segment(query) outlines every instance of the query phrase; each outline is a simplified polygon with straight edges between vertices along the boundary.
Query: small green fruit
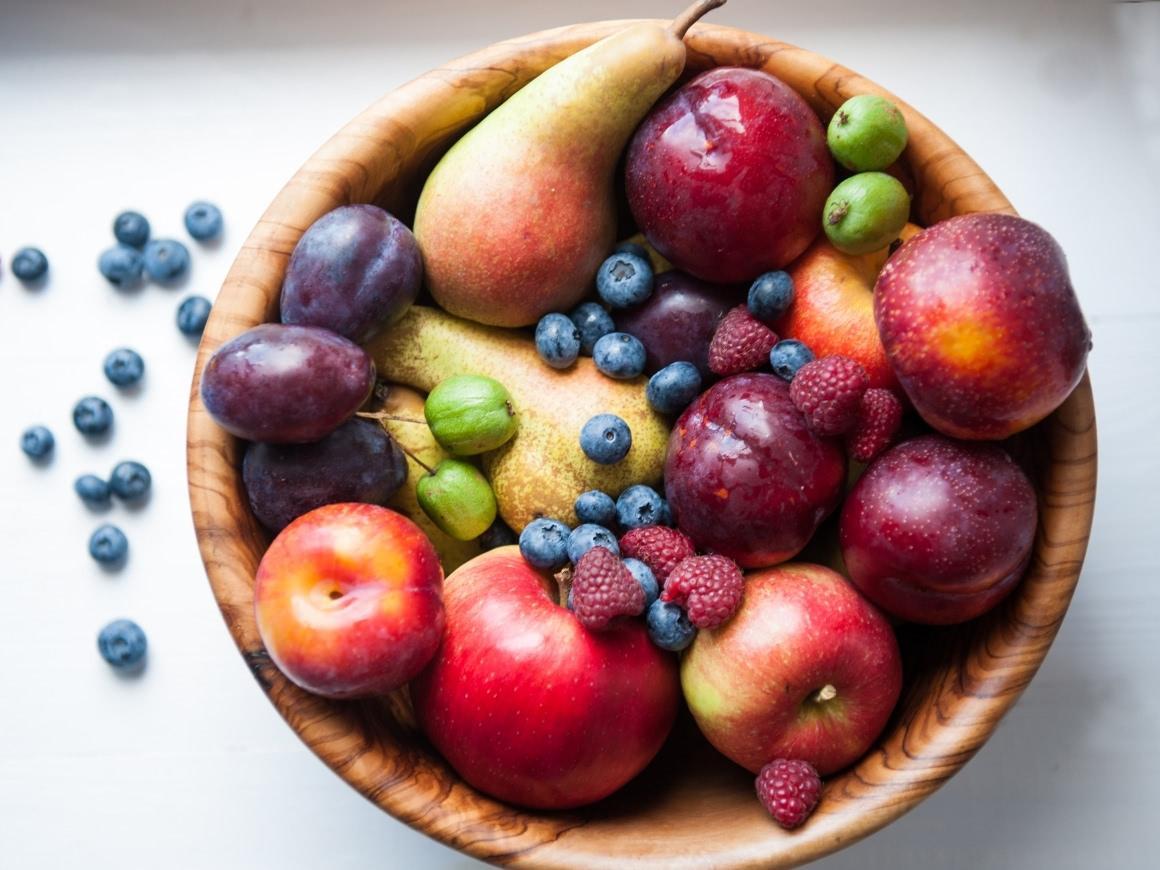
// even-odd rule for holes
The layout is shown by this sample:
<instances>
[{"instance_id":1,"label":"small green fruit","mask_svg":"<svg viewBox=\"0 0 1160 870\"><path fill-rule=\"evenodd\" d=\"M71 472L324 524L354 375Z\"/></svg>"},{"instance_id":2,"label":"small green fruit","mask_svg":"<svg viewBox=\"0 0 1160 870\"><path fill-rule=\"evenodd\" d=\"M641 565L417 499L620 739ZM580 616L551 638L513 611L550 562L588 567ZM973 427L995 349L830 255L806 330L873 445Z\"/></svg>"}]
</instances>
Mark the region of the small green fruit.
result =
<instances>
[{"instance_id":1,"label":"small green fruit","mask_svg":"<svg viewBox=\"0 0 1160 870\"><path fill-rule=\"evenodd\" d=\"M884 248L896 239L907 222L910 206L909 195L901 183L891 175L879 172L864 172L850 177L839 184L827 199L823 212L823 226L828 239L842 252L853 255L862 255Z\"/></svg>"},{"instance_id":2,"label":"small green fruit","mask_svg":"<svg viewBox=\"0 0 1160 870\"><path fill-rule=\"evenodd\" d=\"M445 533L458 540L465 541L475 539L489 528L496 518L497 506L493 492L486 478L475 466L463 461L448 459L441 462L433 473L420 478L416 485L416 495L420 506L430 519Z\"/></svg>"},{"instance_id":3,"label":"small green fruit","mask_svg":"<svg viewBox=\"0 0 1160 870\"><path fill-rule=\"evenodd\" d=\"M515 434L517 423L509 392L501 383L489 377L476 375L457 375L440 382L429 394L424 407L425 418L434 437L447 450L457 455L475 455L495 449L507 442Z\"/></svg>"},{"instance_id":4,"label":"small green fruit","mask_svg":"<svg viewBox=\"0 0 1160 870\"><path fill-rule=\"evenodd\" d=\"M907 144L908 133L902 112L890 101L880 96L866 94L849 98L835 113L827 129L827 141L834 158L846 168L855 171L869 171L885 169L899 157Z\"/></svg>"}]
</instances>

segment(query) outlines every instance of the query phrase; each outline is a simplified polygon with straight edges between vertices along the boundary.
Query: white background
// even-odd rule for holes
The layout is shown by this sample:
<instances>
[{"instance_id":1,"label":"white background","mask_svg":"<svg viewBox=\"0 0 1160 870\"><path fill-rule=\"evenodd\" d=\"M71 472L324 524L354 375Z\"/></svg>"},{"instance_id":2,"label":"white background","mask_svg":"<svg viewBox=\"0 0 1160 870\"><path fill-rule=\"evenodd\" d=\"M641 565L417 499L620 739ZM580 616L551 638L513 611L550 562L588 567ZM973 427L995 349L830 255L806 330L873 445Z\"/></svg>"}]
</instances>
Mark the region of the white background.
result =
<instances>
[{"instance_id":1,"label":"white background","mask_svg":"<svg viewBox=\"0 0 1160 870\"><path fill-rule=\"evenodd\" d=\"M198 558L185 494L184 413L195 349L173 327L176 302L190 291L214 296L237 247L278 188L318 144L378 95L441 62L497 39L576 20L673 14L682 0L482 3L309 0L106 0L0 0L0 415L0 868L466 868L476 863L416 834L364 801L304 748L254 685L218 617ZM1091 363L1101 429L1099 501L1088 561L1071 612L1041 673L986 747L949 785L902 821L818 866L829 868L1141 867L1160 842L1154 814L1160 809L1160 716L1154 648L1160 636L1155 560L1157 461L1160 295L1154 260L1160 240L1160 3L883 0L877 3L732 1L712 19L763 32L839 59L901 95L946 129L996 180L1023 214L1047 226L1063 242L1096 341ZM229 227L219 248L193 248L193 275L184 287L118 294L94 268L116 211L133 206L151 217L156 234L182 237L181 210L196 197L220 203ZM126 570L106 575L86 555L87 536L99 521L70 491L76 474L107 471L124 456L143 460L154 470L155 496L143 510L109 512L131 538ZM140 679L120 680L97 656L94 636L105 620L122 615L138 619L151 637L150 666ZM72 402L90 392L109 397L117 413L116 434L103 446L86 444L69 424ZM149 371L139 395L117 395L100 374L103 355L120 344L142 351ZM26 242L42 246L53 263L47 287L27 291L7 271L12 252ZM28 463L16 447L21 429L40 421L57 433L56 459L44 469Z\"/></svg>"}]
</instances>

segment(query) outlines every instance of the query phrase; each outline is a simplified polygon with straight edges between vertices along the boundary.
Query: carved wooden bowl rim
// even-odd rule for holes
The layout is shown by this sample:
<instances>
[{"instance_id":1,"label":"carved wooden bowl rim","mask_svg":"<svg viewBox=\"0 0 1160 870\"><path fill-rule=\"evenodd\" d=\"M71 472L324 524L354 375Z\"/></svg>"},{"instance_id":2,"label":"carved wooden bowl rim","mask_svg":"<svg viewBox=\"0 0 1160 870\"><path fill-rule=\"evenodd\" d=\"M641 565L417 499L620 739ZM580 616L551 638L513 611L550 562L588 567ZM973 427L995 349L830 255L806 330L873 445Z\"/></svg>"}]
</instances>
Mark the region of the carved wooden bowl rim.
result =
<instances>
[{"instance_id":1,"label":"carved wooden bowl rim","mask_svg":"<svg viewBox=\"0 0 1160 870\"><path fill-rule=\"evenodd\" d=\"M542 69L629 22L577 24L502 42L442 66L382 97L319 149L280 192L247 240L225 280L199 349L189 406L188 473L193 518L210 585L235 642L275 707L315 753L360 792L396 818L453 847L494 863L551 868L763 868L792 866L825 855L880 829L936 790L977 751L1032 678L1059 628L1078 579L1091 527L1096 475L1096 438L1092 391L1087 376L1062 407L1034 431L1041 516L1034 556L1025 581L1002 607L972 624L921 639L940 650L938 660L913 668L897 714L873 748L856 766L828 781L820 808L804 828L789 835L774 826L752 797L752 778L683 737L620 795L585 810L544 814L510 807L482 795L459 780L411 729L405 695L376 702L328 702L296 689L269 663L256 632L252 608L251 582L268 538L250 515L239 477L239 444L209 419L197 391L208 356L224 342L261 321L273 319L286 262L300 234L320 215L341 204L376 201L404 215L417 192L414 182L449 141ZM825 119L847 97L866 92L889 95L905 112L912 138L905 157L917 182L915 209L924 223L972 211L1013 211L1009 202L972 160L928 120L869 80L816 54L753 33L701 23L687 36L690 69L732 64L765 69L793 85Z\"/></svg>"}]
</instances>

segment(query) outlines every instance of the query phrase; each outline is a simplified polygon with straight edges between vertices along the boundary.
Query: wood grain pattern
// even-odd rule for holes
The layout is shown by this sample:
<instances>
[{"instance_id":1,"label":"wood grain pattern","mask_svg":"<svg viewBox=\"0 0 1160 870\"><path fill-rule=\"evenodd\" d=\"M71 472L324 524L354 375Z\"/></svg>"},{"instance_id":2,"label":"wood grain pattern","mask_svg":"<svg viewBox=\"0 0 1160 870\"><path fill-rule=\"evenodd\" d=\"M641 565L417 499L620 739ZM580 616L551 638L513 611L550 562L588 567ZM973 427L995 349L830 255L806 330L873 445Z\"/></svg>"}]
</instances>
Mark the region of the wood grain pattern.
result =
<instances>
[{"instance_id":1,"label":"wood grain pattern","mask_svg":"<svg viewBox=\"0 0 1160 870\"><path fill-rule=\"evenodd\" d=\"M306 744L349 783L395 817L454 847L495 863L544 868L762 868L795 866L846 846L897 818L939 787L977 751L1032 678L1060 626L1078 579L1092 520L1096 472L1095 418L1090 382L1086 377L1066 403L1018 444L1033 460L1042 513L1034 560L1024 581L1004 606L969 626L946 630L906 628L899 635L907 654L907 687L896 714L874 749L856 767L828 781L819 811L803 829L788 835L771 823L753 798L751 777L713 752L684 718L656 762L626 789L596 806L563 814L515 810L467 788L414 731L405 694L375 701L335 703L314 698L286 682L261 648L252 613L252 577L268 539L249 514L238 474L239 445L211 422L198 397L199 376L209 355L223 342L275 314L278 290L292 246L310 222L339 204L372 201L409 216L425 171L458 134L542 70L627 22L606 22L563 28L502 42L428 73L382 98L344 128L312 157L271 204L231 268L202 341L191 392L188 431L189 490L195 525L211 586L235 641L263 690ZM688 36L691 71L724 64L761 68L786 80L826 119L848 96L867 92L887 94L903 108L912 135L905 157L916 183L915 214L923 224L971 211L1012 211L1011 204L972 160L928 120L871 82L816 54L759 35L701 23Z\"/></svg>"}]
</instances>

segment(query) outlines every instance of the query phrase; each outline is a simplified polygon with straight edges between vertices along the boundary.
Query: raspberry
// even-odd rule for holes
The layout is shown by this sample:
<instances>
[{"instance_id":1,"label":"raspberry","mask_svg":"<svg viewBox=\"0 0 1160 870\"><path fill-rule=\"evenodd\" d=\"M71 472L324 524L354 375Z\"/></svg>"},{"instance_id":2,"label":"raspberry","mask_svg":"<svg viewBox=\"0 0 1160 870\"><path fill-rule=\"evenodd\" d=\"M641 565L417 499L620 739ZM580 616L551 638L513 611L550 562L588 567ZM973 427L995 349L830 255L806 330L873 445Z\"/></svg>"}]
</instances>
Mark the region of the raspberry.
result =
<instances>
[{"instance_id":1,"label":"raspberry","mask_svg":"<svg viewBox=\"0 0 1160 870\"><path fill-rule=\"evenodd\" d=\"M839 436L849 430L857 419L862 397L868 387L868 378L864 368L857 362L842 355L830 355L806 364L797 372L790 385L790 398L805 418L807 426L817 435L825 437Z\"/></svg>"},{"instance_id":2,"label":"raspberry","mask_svg":"<svg viewBox=\"0 0 1160 870\"><path fill-rule=\"evenodd\" d=\"M744 590L744 577L738 565L727 557L716 555L687 557L673 569L666 579L661 597L664 601L677 603L685 607L690 621L697 629L712 629L726 622L740 606Z\"/></svg>"},{"instance_id":3,"label":"raspberry","mask_svg":"<svg viewBox=\"0 0 1160 870\"><path fill-rule=\"evenodd\" d=\"M658 582L663 585L671 571L683 560L696 554L691 540L685 535L677 530L657 525L629 529L621 538L619 544L622 557L638 559L651 569Z\"/></svg>"},{"instance_id":4,"label":"raspberry","mask_svg":"<svg viewBox=\"0 0 1160 870\"><path fill-rule=\"evenodd\" d=\"M861 400L859 413L856 422L847 435L847 448L850 455L859 462L868 462L888 447L898 432L901 425L903 410L901 402L893 392L887 389L873 388L866 391Z\"/></svg>"},{"instance_id":5,"label":"raspberry","mask_svg":"<svg viewBox=\"0 0 1160 870\"><path fill-rule=\"evenodd\" d=\"M599 630L607 627L612 620L619 616L638 616L645 608L645 594L643 589L620 559L610 551L602 547L594 547L579 558L574 568L571 592L574 612L582 625L589 629Z\"/></svg>"},{"instance_id":6,"label":"raspberry","mask_svg":"<svg viewBox=\"0 0 1160 870\"><path fill-rule=\"evenodd\" d=\"M779 338L770 328L753 316L745 305L740 305L727 312L716 329L710 344L708 362L710 370L716 374L724 376L758 369L768 361L769 354Z\"/></svg>"},{"instance_id":7,"label":"raspberry","mask_svg":"<svg viewBox=\"0 0 1160 870\"><path fill-rule=\"evenodd\" d=\"M797 828L806 821L818 803L821 793L821 783L818 773L808 761L777 759L763 766L756 780L756 792L761 802L778 824L787 829Z\"/></svg>"}]
</instances>

